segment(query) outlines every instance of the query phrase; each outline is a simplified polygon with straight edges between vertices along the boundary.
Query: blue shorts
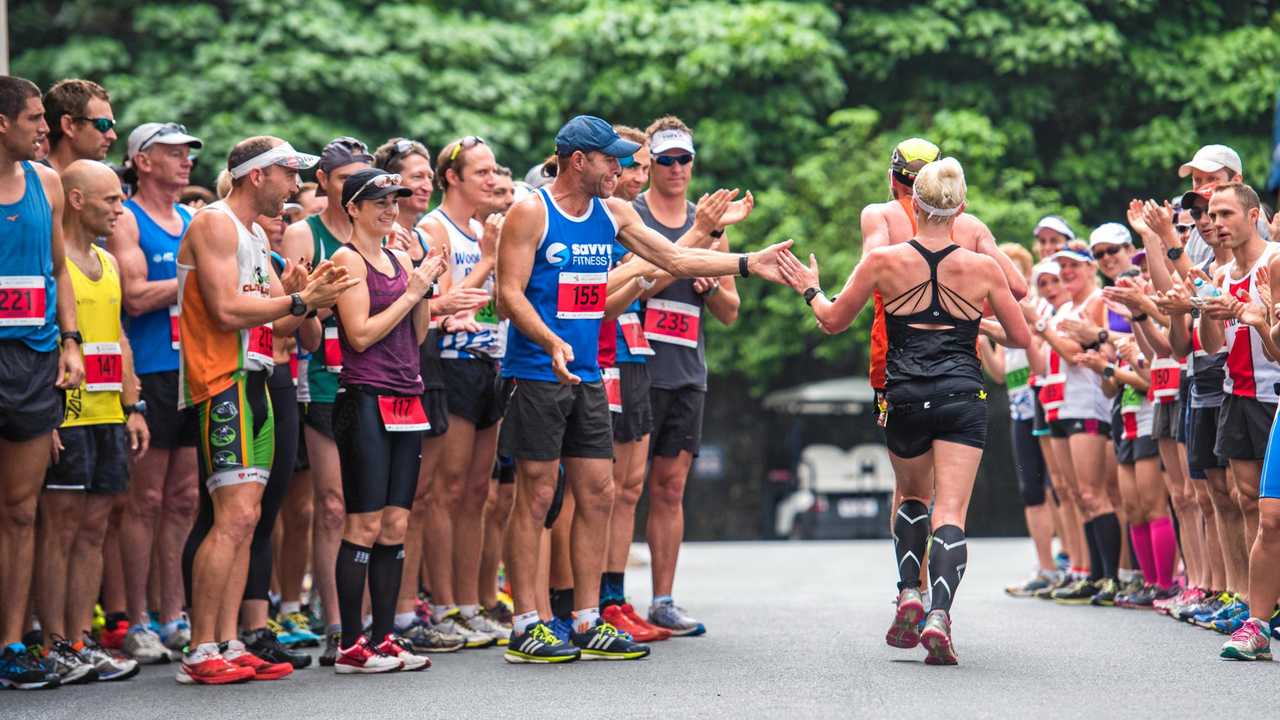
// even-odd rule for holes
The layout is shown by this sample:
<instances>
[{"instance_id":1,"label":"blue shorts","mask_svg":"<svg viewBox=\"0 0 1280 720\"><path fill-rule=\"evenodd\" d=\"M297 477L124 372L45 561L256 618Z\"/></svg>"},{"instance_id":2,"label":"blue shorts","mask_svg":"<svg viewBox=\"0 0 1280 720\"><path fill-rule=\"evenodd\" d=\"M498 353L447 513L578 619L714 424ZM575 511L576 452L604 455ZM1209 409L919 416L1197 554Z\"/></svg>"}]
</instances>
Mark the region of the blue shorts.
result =
<instances>
[{"instance_id":1,"label":"blue shorts","mask_svg":"<svg viewBox=\"0 0 1280 720\"><path fill-rule=\"evenodd\" d=\"M1259 498L1280 499L1280 446L1280 435L1277 430L1277 423L1273 421L1270 432L1260 480Z\"/></svg>"}]
</instances>

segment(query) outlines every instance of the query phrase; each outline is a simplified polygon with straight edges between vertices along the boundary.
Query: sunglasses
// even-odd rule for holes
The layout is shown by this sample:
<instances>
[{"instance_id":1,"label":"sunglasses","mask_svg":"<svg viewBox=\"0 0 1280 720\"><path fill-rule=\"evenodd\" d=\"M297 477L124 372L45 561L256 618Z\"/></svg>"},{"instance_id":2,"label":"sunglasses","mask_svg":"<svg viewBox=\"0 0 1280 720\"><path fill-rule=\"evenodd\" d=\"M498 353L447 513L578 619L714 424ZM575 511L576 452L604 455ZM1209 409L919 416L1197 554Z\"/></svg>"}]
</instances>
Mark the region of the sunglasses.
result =
<instances>
[{"instance_id":1,"label":"sunglasses","mask_svg":"<svg viewBox=\"0 0 1280 720\"><path fill-rule=\"evenodd\" d=\"M654 162L665 167L669 167L676 164L687 165L693 161L693 155L689 154L673 155L659 155L654 158Z\"/></svg>"},{"instance_id":2,"label":"sunglasses","mask_svg":"<svg viewBox=\"0 0 1280 720\"><path fill-rule=\"evenodd\" d=\"M344 147L352 151L356 154L368 154L367 146L360 140L347 136L343 136L333 140L330 144L336 144Z\"/></svg>"},{"instance_id":3,"label":"sunglasses","mask_svg":"<svg viewBox=\"0 0 1280 720\"><path fill-rule=\"evenodd\" d=\"M485 144L485 141L480 136L467 136L456 142L449 157L450 163L454 162L459 155L464 150L468 150L480 144Z\"/></svg>"},{"instance_id":4,"label":"sunglasses","mask_svg":"<svg viewBox=\"0 0 1280 720\"><path fill-rule=\"evenodd\" d=\"M384 189L391 186L400 184L402 180L401 174L382 174L369 179L360 188L351 198L348 202L355 202L365 190L371 187L378 189Z\"/></svg>"},{"instance_id":5,"label":"sunglasses","mask_svg":"<svg viewBox=\"0 0 1280 720\"><path fill-rule=\"evenodd\" d=\"M1100 260L1105 256L1113 256L1122 251L1125 246L1121 245L1114 245L1108 248L1101 248L1093 250L1092 254L1095 260Z\"/></svg>"},{"instance_id":6,"label":"sunglasses","mask_svg":"<svg viewBox=\"0 0 1280 720\"><path fill-rule=\"evenodd\" d=\"M416 150L418 150L429 158L430 154L426 146L416 141L404 138L401 138L396 140L383 164L384 167L389 166L398 159Z\"/></svg>"},{"instance_id":7,"label":"sunglasses","mask_svg":"<svg viewBox=\"0 0 1280 720\"><path fill-rule=\"evenodd\" d=\"M1193 220L1199 220L1207 211L1207 207L1194 206L1186 209L1191 216Z\"/></svg>"},{"instance_id":8,"label":"sunglasses","mask_svg":"<svg viewBox=\"0 0 1280 720\"><path fill-rule=\"evenodd\" d=\"M88 122L100 133L105 134L110 131L117 125L114 119L103 117L93 118L81 116L72 118L74 122Z\"/></svg>"},{"instance_id":9,"label":"sunglasses","mask_svg":"<svg viewBox=\"0 0 1280 720\"><path fill-rule=\"evenodd\" d=\"M1188 233L1195 227L1194 224L1176 224L1175 227L1176 231L1180 234L1184 234Z\"/></svg>"}]
</instances>

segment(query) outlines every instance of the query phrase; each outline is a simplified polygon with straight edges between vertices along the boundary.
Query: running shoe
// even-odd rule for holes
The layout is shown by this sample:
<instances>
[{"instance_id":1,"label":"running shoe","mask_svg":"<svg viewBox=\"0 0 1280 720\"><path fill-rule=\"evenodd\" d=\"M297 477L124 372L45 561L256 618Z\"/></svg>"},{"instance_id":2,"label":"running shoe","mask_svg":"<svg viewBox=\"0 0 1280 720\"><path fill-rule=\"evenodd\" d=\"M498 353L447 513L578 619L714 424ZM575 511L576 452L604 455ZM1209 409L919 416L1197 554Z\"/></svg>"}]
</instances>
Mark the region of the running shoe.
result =
<instances>
[{"instance_id":1,"label":"running shoe","mask_svg":"<svg viewBox=\"0 0 1280 720\"><path fill-rule=\"evenodd\" d=\"M482 611L469 618L460 617L459 622L468 629L475 633L488 636L494 641L490 644L504 646L508 643L511 630L510 626L505 627L488 618Z\"/></svg>"},{"instance_id":2,"label":"running shoe","mask_svg":"<svg viewBox=\"0 0 1280 720\"><path fill-rule=\"evenodd\" d=\"M23 690L57 688L60 684L59 675L48 667L40 659L33 656L22 643L13 643L6 646L0 654L0 687L13 688Z\"/></svg>"},{"instance_id":3,"label":"running shoe","mask_svg":"<svg viewBox=\"0 0 1280 720\"><path fill-rule=\"evenodd\" d=\"M1197 622L1197 617L1203 616L1206 620L1217 612L1223 606L1231 601L1232 596L1226 592L1210 597L1206 597L1204 601L1184 608L1178 612L1178 618L1194 624Z\"/></svg>"},{"instance_id":4,"label":"running shoe","mask_svg":"<svg viewBox=\"0 0 1280 720\"><path fill-rule=\"evenodd\" d=\"M98 643L104 648L110 650L123 650L123 643L127 636L129 628L127 617L122 613L113 613L105 618L104 625L98 632Z\"/></svg>"},{"instance_id":5,"label":"running shoe","mask_svg":"<svg viewBox=\"0 0 1280 720\"><path fill-rule=\"evenodd\" d=\"M253 631L242 633L240 638L248 652L270 663L287 663L295 669L302 669L310 666L312 659L309 654L293 650L282 644L276 635L266 628L260 628Z\"/></svg>"},{"instance_id":6,"label":"running shoe","mask_svg":"<svg viewBox=\"0 0 1280 720\"><path fill-rule=\"evenodd\" d=\"M1093 597L1089 600L1090 604L1097 606L1114 606L1116 597L1120 592L1120 586L1116 580L1112 578L1103 578L1097 585L1097 591Z\"/></svg>"},{"instance_id":7,"label":"running shoe","mask_svg":"<svg viewBox=\"0 0 1280 720\"><path fill-rule=\"evenodd\" d=\"M123 650L130 656L141 664L161 664L170 662L171 658L170 650L162 642L158 634L146 626L134 625L129 630L123 644Z\"/></svg>"},{"instance_id":8,"label":"running shoe","mask_svg":"<svg viewBox=\"0 0 1280 720\"><path fill-rule=\"evenodd\" d=\"M636 624L625 613L620 605L610 605L601 609L601 616L605 622L626 633L638 642L645 643L663 639L651 626Z\"/></svg>"},{"instance_id":9,"label":"running shoe","mask_svg":"<svg viewBox=\"0 0 1280 720\"><path fill-rule=\"evenodd\" d=\"M62 636L52 635L50 648L42 653L41 648L29 646L29 651L34 655L43 654L44 663L59 675L60 685L69 685L91 683L98 679L97 669Z\"/></svg>"},{"instance_id":10,"label":"running shoe","mask_svg":"<svg viewBox=\"0 0 1280 720\"><path fill-rule=\"evenodd\" d=\"M1011 596L1016 597L1033 597L1040 590L1051 587L1054 583L1055 578L1053 574L1045 571L1039 571L1025 582L1009 586L1005 588L1005 592Z\"/></svg>"},{"instance_id":11,"label":"running shoe","mask_svg":"<svg viewBox=\"0 0 1280 720\"><path fill-rule=\"evenodd\" d=\"M318 660L318 664L323 667L334 667L339 651L341 640L341 634L338 630L327 634L325 642L325 647Z\"/></svg>"},{"instance_id":12,"label":"running shoe","mask_svg":"<svg viewBox=\"0 0 1280 720\"><path fill-rule=\"evenodd\" d=\"M699 636L706 632L705 626L697 620L687 615L684 609L669 601L651 605L649 609L648 621L655 626L669 630L673 636Z\"/></svg>"},{"instance_id":13,"label":"running shoe","mask_svg":"<svg viewBox=\"0 0 1280 720\"><path fill-rule=\"evenodd\" d=\"M1202 614L1195 617L1196 624L1207 629L1214 629L1214 623L1220 620L1227 620L1240 612L1239 606L1243 604L1238 595L1231 597L1229 601L1225 602L1217 611L1207 617Z\"/></svg>"},{"instance_id":14,"label":"running shoe","mask_svg":"<svg viewBox=\"0 0 1280 720\"><path fill-rule=\"evenodd\" d=\"M497 642L492 635L473 630L461 615L460 610L454 608L436 623L436 627L445 634L458 635L464 639L464 648L469 649L479 649L491 647Z\"/></svg>"},{"instance_id":15,"label":"running shoe","mask_svg":"<svg viewBox=\"0 0 1280 720\"><path fill-rule=\"evenodd\" d=\"M180 655L184 648L189 644L191 636L189 622L185 614L176 619L173 632L165 632L166 625L162 625L158 635L164 647L171 651L170 655L171 659L180 659ZM177 653L179 657L175 657L173 653Z\"/></svg>"},{"instance_id":16,"label":"running shoe","mask_svg":"<svg viewBox=\"0 0 1280 720\"><path fill-rule=\"evenodd\" d=\"M574 644L562 641L551 629L548 625L539 621L530 626L524 634L513 630L503 657L506 662L511 663L553 664L571 662L579 659L582 655Z\"/></svg>"},{"instance_id":17,"label":"running shoe","mask_svg":"<svg viewBox=\"0 0 1280 720\"><path fill-rule=\"evenodd\" d=\"M251 668L230 663L219 653L202 654L198 653L187 654L179 664L176 680L179 684L199 684L218 685L245 682L254 678L256 672Z\"/></svg>"},{"instance_id":18,"label":"running shoe","mask_svg":"<svg viewBox=\"0 0 1280 720\"><path fill-rule=\"evenodd\" d=\"M376 648L370 645L362 634L350 648L339 648L337 659L334 665L337 674L373 674L400 671L403 662L397 657L392 657L381 652Z\"/></svg>"},{"instance_id":19,"label":"running shoe","mask_svg":"<svg viewBox=\"0 0 1280 720\"><path fill-rule=\"evenodd\" d=\"M1242 626L1244 621L1250 617L1250 612L1248 604L1238 600L1223 610L1224 616L1212 622L1212 629L1223 634L1232 634Z\"/></svg>"},{"instance_id":20,"label":"running shoe","mask_svg":"<svg viewBox=\"0 0 1280 720\"><path fill-rule=\"evenodd\" d=\"M91 636L86 634L83 641L73 644L74 648L84 656L89 663L93 665L98 674L98 680L103 682L120 681L126 680L135 676L140 672L141 666L137 661L130 658L114 656L93 640Z\"/></svg>"},{"instance_id":21,"label":"running shoe","mask_svg":"<svg viewBox=\"0 0 1280 720\"><path fill-rule=\"evenodd\" d=\"M511 607L505 603L498 601L491 607L482 610L490 619L503 625L511 626L514 620L514 615Z\"/></svg>"},{"instance_id":22,"label":"running shoe","mask_svg":"<svg viewBox=\"0 0 1280 720\"><path fill-rule=\"evenodd\" d=\"M907 649L916 647L920 641L920 623L925 617L925 610L920 591L915 588L908 587L900 590L896 603L895 615L890 628L886 634L886 643L892 647Z\"/></svg>"},{"instance_id":23,"label":"running shoe","mask_svg":"<svg viewBox=\"0 0 1280 720\"><path fill-rule=\"evenodd\" d=\"M632 604L628 602L624 602L621 607L623 614L634 624L645 628L658 634L654 641L660 641L669 639L672 635L670 630L656 626L639 615Z\"/></svg>"},{"instance_id":24,"label":"running shoe","mask_svg":"<svg viewBox=\"0 0 1280 720\"><path fill-rule=\"evenodd\" d=\"M321 637L312 631L309 620L303 612L294 612L286 614L282 614L277 617L277 623L284 633L279 638L281 643L290 647L319 647L321 643Z\"/></svg>"},{"instance_id":25,"label":"running shoe","mask_svg":"<svg viewBox=\"0 0 1280 720\"><path fill-rule=\"evenodd\" d=\"M401 665L400 670L410 672L428 669L431 665L430 659L425 655L419 655L412 652L412 645L403 639L393 634L388 634L382 643L377 646L377 651L386 656L400 660Z\"/></svg>"},{"instance_id":26,"label":"running shoe","mask_svg":"<svg viewBox=\"0 0 1280 720\"><path fill-rule=\"evenodd\" d=\"M569 643L573 632L572 620L558 617L554 617L548 625L554 635L562 642Z\"/></svg>"},{"instance_id":27,"label":"running shoe","mask_svg":"<svg viewBox=\"0 0 1280 720\"><path fill-rule=\"evenodd\" d=\"M1228 659L1247 661L1258 660L1272 660L1270 649L1270 628L1260 620L1253 618L1248 618L1242 622L1241 626L1233 632L1230 639L1224 644L1220 653L1220 657Z\"/></svg>"},{"instance_id":28,"label":"running shoe","mask_svg":"<svg viewBox=\"0 0 1280 720\"><path fill-rule=\"evenodd\" d=\"M1034 592L1033 596L1040 599L1052 599L1052 592L1069 586L1074 582L1069 573L1061 573L1052 584L1045 588L1040 589Z\"/></svg>"},{"instance_id":29,"label":"running shoe","mask_svg":"<svg viewBox=\"0 0 1280 720\"><path fill-rule=\"evenodd\" d=\"M1056 603L1071 605L1078 605L1089 604L1100 588L1088 579L1079 579L1066 586L1053 591L1050 596Z\"/></svg>"},{"instance_id":30,"label":"running shoe","mask_svg":"<svg viewBox=\"0 0 1280 720\"><path fill-rule=\"evenodd\" d=\"M1059 552L1055 557L1055 565L1060 575L1065 575L1069 573L1071 569L1070 557L1064 552Z\"/></svg>"},{"instance_id":31,"label":"running shoe","mask_svg":"<svg viewBox=\"0 0 1280 720\"><path fill-rule=\"evenodd\" d=\"M400 638L410 643L415 653L450 653L463 649L465 645L465 639L458 635L446 634L419 619L406 629L398 631Z\"/></svg>"},{"instance_id":32,"label":"running shoe","mask_svg":"<svg viewBox=\"0 0 1280 720\"><path fill-rule=\"evenodd\" d=\"M927 614L924 627L919 639L928 652L925 662L930 665L956 665L958 660L951 634L949 614L944 610L933 610Z\"/></svg>"},{"instance_id":33,"label":"running shoe","mask_svg":"<svg viewBox=\"0 0 1280 720\"><path fill-rule=\"evenodd\" d=\"M1154 586L1147 585L1138 591L1133 593L1122 593L1115 598L1115 606L1120 607L1134 609L1148 609L1152 608L1156 596L1157 590Z\"/></svg>"},{"instance_id":34,"label":"running shoe","mask_svg":"<svg viewBox=\"0 0 1280 720\"><path fill-rule=\"evenodd\" d=\"M224 658L233 665L250 668L254 671L253 681L271 681L281 679L291 674L294 670L293 665L287 662L269 662L248 651L246 646L241 640L231 640L220 645Z\"/></svg>"},{"instance_id":35,"label":"running shoe","mask_svg":"<svg viewBox=\"0 0 1280 720\"><path fill-rule=\"evenodd\" d=\"M595 626L582 633L573 633L571 641L580 651L582 660L638 660L649 655L650 647L636 642L605 621L599 620Z\"/></svg>"}]
</instances>

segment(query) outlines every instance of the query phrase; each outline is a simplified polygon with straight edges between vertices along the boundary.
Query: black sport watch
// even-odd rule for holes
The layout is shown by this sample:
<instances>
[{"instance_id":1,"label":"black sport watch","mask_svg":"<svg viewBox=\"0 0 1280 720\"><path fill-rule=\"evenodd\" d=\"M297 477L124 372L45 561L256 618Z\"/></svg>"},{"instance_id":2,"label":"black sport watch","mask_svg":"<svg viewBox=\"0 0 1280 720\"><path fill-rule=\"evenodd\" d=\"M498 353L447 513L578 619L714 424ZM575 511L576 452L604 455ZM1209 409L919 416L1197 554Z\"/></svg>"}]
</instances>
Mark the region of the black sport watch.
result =
<instances>
[{"instance_id":1,"label":"black sport watch","mask_svg":"<svg viewBox=\"0 0 1280 720\"><path fill-rule=\"evenodd\" d=\"M290 315L300 317L306 315L308 311L306 304L302 299L299 293L292 293L290 296L291 302L290 311Z\"/></svg>"},{"instance_id":2,"label":"black sport watch","mask_svg":"<svg viewBox=\"0 0 1280 720\"><path fill-rule=\"evenodd\" d=\"M73 340L78 346L83 346L84 342L81 333L77 331L69 331L60 333L60 340L65 343L68 340Z\"/></svg>"},{"instance_id":3,"label":"black sport watch","mask_svg":"<svg viewBox=\"0 0 1280 720\"><path fill-rule=\"evenodd\" d=\"M1182 246L1167 248L1166 255L1170 261L1176 261L1186 252Z\"/></svg>"},{"instance_id":4,"label":"black sport watch","mask_svg":"<svg viewBox=\"0 0 1280 720\"><path fill-rule=\"evenodd\" d=\"M122 406L123 411L126 416L137 413L146 416L147 406L145 400L140 400L136 403Z\"/></svg>"},{"instance_id":5,"label":"black sport watch","mask_svg":"<svg viewBox=\"0 0 1280 720\"><path fill-rule=\"evenodd\" d=\"M806 304L811 306L812 302L818 295L822 293L822 289L815 287L811 287L803 291L803 296Z\"/></svg>"},{"instance_id":6,"label":"black sport watch","mask_svg":"<svg viewBox=\"0 0 1280 720\"><path fill-rule=\"evenodd\" d=\"M1116 371L1116 367L1112 364L1108 364L1104 369L1102 375L1105 379L1110 379L1114 377Z\"/></svg>"}]
</instances>

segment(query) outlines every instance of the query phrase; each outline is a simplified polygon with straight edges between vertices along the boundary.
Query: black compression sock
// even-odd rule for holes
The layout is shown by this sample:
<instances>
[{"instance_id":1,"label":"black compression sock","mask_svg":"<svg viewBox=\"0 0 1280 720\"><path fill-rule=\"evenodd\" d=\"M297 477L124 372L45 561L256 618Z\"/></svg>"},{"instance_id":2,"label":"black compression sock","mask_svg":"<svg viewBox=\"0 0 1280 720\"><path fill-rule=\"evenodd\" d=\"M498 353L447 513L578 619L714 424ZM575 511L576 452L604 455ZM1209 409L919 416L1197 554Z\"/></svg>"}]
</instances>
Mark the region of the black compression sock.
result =
<instances>
[{"instance_id":1,"label":"black compression sock","mask_svg":"<svg viewBox=\"0 0 1280 720\"><path fill-rule=\"evenodd\" d=\"M929 576L932 582L931 593L931 611L940 609L950 612L954 597L967 565L967 542L963 529L953 525L945 525L938 528L933 532L929 554Z\"/></svg>"},{"instance_id":2,"label":"black compression sock","mask_svg":"<svg viewBox=\"0 0 1280 720\"><path fill-rule=\"evenodd\" d=\"M1094 531L1097 537L1099 552L1102 560L1104 577L1113 579L1117 578L1121 546L1121 532L1118 517L1112 512L1097 517L1094 521Z\"/></svg>"},{"instance_id":3,"label":"black compression sock","mask_svg":"<svg viewBox=\"0 0 1280 720\"><path fill-rule=\"evenodd\" d=\"M395 545L387 545L377 544L373 545L368 571L368 580L373 621L371 641L378 645L386 636L394 631L394 619L404 563L404 547L402 543Z\"/></svg>"},{"instance_id":4,"label":"black compression sock","mask_svg":"<svg viewBox=\"0 0 1280 720\"><path fill-rule=\"evenodd\" d=\"M916 500L905 500L898 508L894 518L893 531L894 546L900 580L898 584L898 590L919 587L921 564L925 554L930 532L929 509L924 503Z\"/></svg>"},{"instance_id":5,"label":"black compression sock","mask_svg":"<svg viewBox=\"0 0 1280 720\"><path fill-rule=\"evenodd\" d=\"M621 605L625 602L624 573L618 572L604 572L601 579L600 592L600 607L603 608L610 605Z\"/></svg>"},{"instance_id":6,"label":"black compression sock","mask_svg":"<svg viewBox=\"0 0 1280 720\"><path fill-rule=\"evenodd\" d=\"M572 621L574 608L574 589L572 587L562 589L552 588L550 591L550 602L553 615L557 618L564 620Z\"/></svg>"},{"instance_id":7,"label":"black compression sock","mask_svg":"<svg viewBox=\"0 0 1280 720\"><path fill-rule=\"evenodd\" d=\"M357 545L344 539L340 546L335 569L335 581L339 603L339 612L342 628L342 647L351 647L363 632L362 603L372 548ZM330 614L331 610L326 609L326 617Z\"/></svg>"},{"instance_id":8,"label":"black compression sock","mask_svg":"<svg viewBox=\"0 0 1280 720\"><path fill-rule=\"evenodd\" d=\"M1091 520L1084 523L1084 534L1086 539L1089 556L1090 567L1089 580L1095 582L1101 580L1104 574L1103 565L1094 529L1096 522Z\"/></svg>"}]
</instances>

